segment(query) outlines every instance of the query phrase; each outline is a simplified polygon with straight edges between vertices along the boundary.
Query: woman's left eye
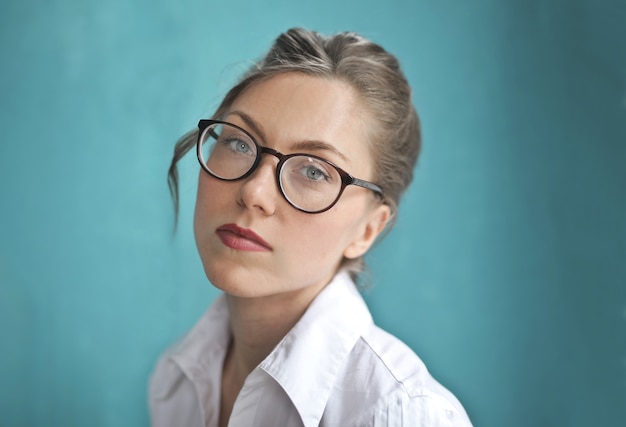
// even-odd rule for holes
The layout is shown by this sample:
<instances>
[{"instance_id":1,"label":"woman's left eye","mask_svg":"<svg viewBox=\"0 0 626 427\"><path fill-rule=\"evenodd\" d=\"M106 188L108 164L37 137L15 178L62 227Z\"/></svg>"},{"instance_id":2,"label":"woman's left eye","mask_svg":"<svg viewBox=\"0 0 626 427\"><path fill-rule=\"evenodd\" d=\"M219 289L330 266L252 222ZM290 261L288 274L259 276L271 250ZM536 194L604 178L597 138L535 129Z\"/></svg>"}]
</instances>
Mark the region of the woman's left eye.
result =
<instances>
[{"instance_id":1,"label":"woman's left eye","mask_svg":"<svg viewBox=\"0 0 626 427\"><path fill-rule=\"evenodd\" d=\"M311 165L303 167L300 172L308 179L312 181L316 181L329 180L330 176L327 174L325 172L322 168Z\"/></svg>"}]
</instances>

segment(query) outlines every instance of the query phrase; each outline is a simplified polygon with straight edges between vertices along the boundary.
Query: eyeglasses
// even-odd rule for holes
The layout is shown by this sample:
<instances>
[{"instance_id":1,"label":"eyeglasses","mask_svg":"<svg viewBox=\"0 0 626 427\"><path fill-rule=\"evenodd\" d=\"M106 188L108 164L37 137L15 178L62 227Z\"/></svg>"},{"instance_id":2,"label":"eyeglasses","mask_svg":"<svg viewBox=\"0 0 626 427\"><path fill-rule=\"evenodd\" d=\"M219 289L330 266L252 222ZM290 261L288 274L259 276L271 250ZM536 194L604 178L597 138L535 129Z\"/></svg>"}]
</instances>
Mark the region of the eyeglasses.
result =
<instances>
[{"instance_id":1,"label":"eyeglasses","mask_svg":"<svg viewBox=\"0 0 626 427\"><path fill-rule=\"evenodd\" d=\"M259 166L263 154L271 154L279 159L276 169L276 180L282 196L295 208L305 213L319 213L329 210L337 203L346 186L355 185L369 189L382 198L382 189L375 184L355 178L334 164L320 157L314 155L299 153L285 155L273 149L261 146L249 132L234 124L217 120L200 120L198 125L199 131L197 146L197 157L203 169L212 176L223 181L235 181L248 177Z\"/></svg>"}]
</instances>

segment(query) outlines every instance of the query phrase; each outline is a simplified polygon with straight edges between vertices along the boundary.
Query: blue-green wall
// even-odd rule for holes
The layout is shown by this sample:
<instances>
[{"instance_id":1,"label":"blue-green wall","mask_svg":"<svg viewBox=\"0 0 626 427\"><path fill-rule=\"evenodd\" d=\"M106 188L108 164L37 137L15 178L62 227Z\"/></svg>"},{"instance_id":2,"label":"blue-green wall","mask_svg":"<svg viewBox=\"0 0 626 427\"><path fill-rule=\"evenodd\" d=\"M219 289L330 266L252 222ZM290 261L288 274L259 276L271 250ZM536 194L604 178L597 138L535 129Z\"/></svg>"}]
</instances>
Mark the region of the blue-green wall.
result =
<instances>
[{"instance_id":1,"label":"blue-green wall","mask_svg":"<svg viewBox=\"0 0 626 427\"><path fill-rule=\"evenodd\" d=\"M147 426L146 380L157 355L196 320L216 294L205 279L192 239L191 220L198 166L192 155L183 162L181 219L177 236L172 236L173 215L164 177L175 139L211 113L226 90L251 59L259 57L278 33L293 25L325 31L357 30L401 57L423 122L425 145L415 181L402 206L398 226L369 256L375 287L366 295L378 323L411 344L438 378L459 396L477 426L619 426L626 420L626 47L626 3L622 1L563 0L557 1L335 1L295 2L132 0L71 1L12 0L0 6L0 426Z\"/></svg>"}]
</instances>

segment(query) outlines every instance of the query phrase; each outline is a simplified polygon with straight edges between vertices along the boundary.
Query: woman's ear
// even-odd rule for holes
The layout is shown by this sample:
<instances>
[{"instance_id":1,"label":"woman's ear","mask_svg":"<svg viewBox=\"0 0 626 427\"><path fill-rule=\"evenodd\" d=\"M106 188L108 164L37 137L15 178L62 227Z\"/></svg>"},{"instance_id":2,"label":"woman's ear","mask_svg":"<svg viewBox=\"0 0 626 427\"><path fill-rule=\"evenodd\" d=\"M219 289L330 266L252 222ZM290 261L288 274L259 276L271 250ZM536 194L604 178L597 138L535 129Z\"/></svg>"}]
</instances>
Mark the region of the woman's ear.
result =
<instances>
[{"instance_id":1,"label":"woman's ear","mask_svg":"<svg viewBox=\"0 0 626 427\"><path fill-rule=\"evenodd\" d=\"M379 234L382 232L389 221L391 216L391 212L389 206L385 204L380 204L368 214L361 231L357 237L345 250L343 254L345 258L353 259L364 255L375 241Z\"/></svg>"}]
</instances>

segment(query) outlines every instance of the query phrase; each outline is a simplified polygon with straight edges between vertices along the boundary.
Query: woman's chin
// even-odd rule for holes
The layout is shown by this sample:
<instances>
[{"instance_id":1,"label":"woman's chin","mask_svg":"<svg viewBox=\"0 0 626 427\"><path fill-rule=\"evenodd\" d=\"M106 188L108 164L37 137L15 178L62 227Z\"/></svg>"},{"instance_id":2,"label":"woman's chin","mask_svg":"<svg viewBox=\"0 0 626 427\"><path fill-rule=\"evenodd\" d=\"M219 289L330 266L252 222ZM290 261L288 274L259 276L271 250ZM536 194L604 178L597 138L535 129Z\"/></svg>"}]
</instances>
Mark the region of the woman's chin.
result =
<instances>
[{"instance_id":1,"label":"woman's chin","mask_svg":"<svg viewBox=\"0 0 626 427\"><path fill-rule=\"evenodd\" d=\"M258 274L238 268L216 268L204 268L209 280L214 287L231 296L245 298L250 298L266 296L277 291L274 289L269 289L262 277Z\"/></svg>"}]
</instances>

